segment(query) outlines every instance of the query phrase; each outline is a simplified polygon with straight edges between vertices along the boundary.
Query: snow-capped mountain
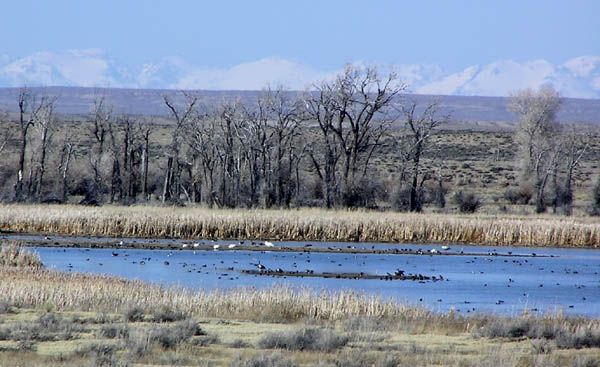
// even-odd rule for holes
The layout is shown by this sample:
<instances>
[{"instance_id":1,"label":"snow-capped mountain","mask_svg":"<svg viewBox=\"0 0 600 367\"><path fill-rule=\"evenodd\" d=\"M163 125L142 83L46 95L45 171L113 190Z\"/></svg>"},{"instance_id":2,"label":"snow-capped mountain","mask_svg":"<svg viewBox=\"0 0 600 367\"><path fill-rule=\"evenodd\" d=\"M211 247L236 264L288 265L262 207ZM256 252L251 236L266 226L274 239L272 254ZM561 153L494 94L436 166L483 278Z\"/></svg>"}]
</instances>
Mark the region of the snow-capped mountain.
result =
<instances>
[{"instance_id":1,"label":"snow-capped mountain","mask_svg":"<svg viewBox=\"0 0 600 367\"><path fill-rule=\"evenodd\" d=\"M556 66L544 60L538 60L520 63L510 60L499 61L483 66L471 66L459 72L451 74L431 83L423 85L416 89L418 93L433 94L501 96L505 96L518 89L531 87L535 88L548 83L553 85L563 96L578 98L600 98L600 57L579 57L570 60L563 64Z\"/></svg>"},{"instance_id":2,"label":"snow-capped mountain","mask_svg":"<svg viewBox=\"0 0 600 367\"><path fill-rule=\"evenodd\" d=\"M108 86L119 87L125 85L129 76L127 70L108 57L100 50L89 49L87 50L70 50L58 53L46 51L38 52L22 58L11 60L0 66L0 85L4 86L37 85L91 86Z\"/></svg>"},{"instance_id":3,"label":"snow-capped mountain","mask_svg":"<svg viewBox=\"0 0 600 367\"><path fill-rule=\"evenodd\" d=\"M69 86L228 90L257 90L267 85L283 85L293 89L304 89L321 80L330 78L341 70L319 70L303 63L276 57L267 58L222 68L203 67L191 64L180 58L171 58L149 62L136 66L126 66L97 49L69 50L61 52L42 51L20 58L0 55L0 87L17 87L22 85L39 86ZM502 60L485 65L472 65L455 72L446 72L439 65L423 64L398 64L392 66L414 93L477 96L506 96L515 90L529 87L536 88L545 83L552 83L563 96L578 98L600 98L600 56L581 56L569 60L557 66L545 60L524 61Z\"/></svg>"}]
</instances>

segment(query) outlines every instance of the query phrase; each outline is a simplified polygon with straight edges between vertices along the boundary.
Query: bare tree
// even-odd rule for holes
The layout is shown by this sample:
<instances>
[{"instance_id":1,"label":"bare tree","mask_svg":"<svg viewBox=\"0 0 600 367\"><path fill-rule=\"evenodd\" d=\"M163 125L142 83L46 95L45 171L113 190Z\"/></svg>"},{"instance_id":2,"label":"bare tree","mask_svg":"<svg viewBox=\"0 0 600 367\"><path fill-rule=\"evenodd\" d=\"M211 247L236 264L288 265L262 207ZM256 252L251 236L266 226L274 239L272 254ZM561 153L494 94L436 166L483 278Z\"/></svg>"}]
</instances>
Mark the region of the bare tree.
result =
<instances>
[{"instance_id":1,"label":"bare tree","mask_svg":"<svg viewBox=\"0 0 600 367\"><path fill-rule=\"evenodd\" d=\"M68 200L70 171L72 161L76 151L75 143L71 134L67 133L67 135L64 140L63 143L60 156L60 162L58 168L59 173L61 180L61 200L64 204Z\"/></svg>"},{"instance_id":2,"label":"bare tree","mask_svg":"<svg viewBox=\"0 0 600 367\"><path fill-rule=\"evenodd\" d=\"M17 179L14 186L15 196L15 201L23 201L25 197L24 179L25 159L27 149L29 129L34 126L37 116L44 105L43 103L37 101L37 99L30 89L24 87L20 89L18 97L18 106L19 149Z\"/></svg>"},{"instance_id":3,"label":"bare tree","mask_svg":"<svg viewBox=\"0 0 600 367\"><path fill-rule=\"evenodd\" d=\"M342 173L343 193L346 205L353 205L355 191L366 175L369 162L375 149L381 145L381 140L387 132L390 125L395 119L395 114L391 113L394 100L405 88L405 84L399 83L397 75L392 72L382 79L375 67L360 68L349 65L345 69L343 74L339 76L335 84L337 97L336 102L336 121L333 125L333 130L344 154L344 161Z\"/></svg>"},{"instance_id":4,"label":"bare tree","mask_svg":"<svg viewBox=\"0 0 600 367\"><path fill-rule=\"evenodd\" d=\"M274 161L273 174L275 182L274 187L275 203L279 206L290 206L292 188L298 186L298 182L292 184L293 178L293 172L297 171L297 167L300 155L294 154L296 140L299 136L299 130L306 119L302 106L301 101L297 96L291 96L290 92L286 92L282 87L275 90L268 89L263 96L264 99L273 121L273 127Z\"/></svg>"},{"instance_id":5,"label":"bare tree","mask_svg":"<svg viewBox=\"0 0 600 367\"><path fill-rule=\"evenodd\" d=\"M518 91L511 96L508 108L519 116L519 123L516 135L516 139L520 148L520 154L522 182L526 182L532 179L535 192L536 211L540 213L546 210L545 190L548 179L554 165L559 157L559 151L554 140L560 130L555 118L561 103L559 95L553 87L546 85L536 91L529 89Z\"/></svg>"},{"instance_id":6,"label":"bare tree","mask_svg":"<svg viewBox=\"0 0 600 367\"><path fill-rule=\"evenodd\" d=\"M402 164L400 182L405 181L405 175L408 174L409 195L408 200L408 210L416 212L421 211L423 202L422 189L425 182L430 176L431 167L423 167L422 162L423 157L431 147L430 139L440 125L444 124L449 120L449 116L439 116L438 110L439 104L436 102L431 103L424 107L423 111L419 113L417 103L410 101L400 106L400 111L404 118L404 124L403 139L400 145L401 163ZM438 185L441 187L443 183L439 180ZM442 177L440 172L438 172L438 178Z\"/></svg>"},{"instance_id":7,"label":"bare tree","mask_svg":"<svg viewBox=\"0 0 600 367\"><path fill-rule=\"evenodd\" d=\"M315 169L325 185L326 207L331 207L341 183L341 188L340 193L346 205L355 205L359 194L357 190L365 178L373 152L381 145L382 141L395 117L391 112L394 101L405 88L404 84L400 83L396 74L392 72L382 78L375 67L362 68L350 65L332 82L323 82L317 89L316 93L307 94L306 105L310 118L318 121L324 146L324 159L317 159L313 149L311 156ZM338 161L343 158L340 173L341 182L337 180Z\"/></svg>"},{"instance_id":8,"label":"bare tree","mask_svg":"<svg viewBox=\"0 0 600 367\"><path fill-rule=\"evenodd\" d=\"M55 130L56 118L54 113L56 98L43 96L41 100L41 107L36 117L36 127L39 133L38 140L38 146L39 156L37 161L36 174L36 178L35 197L38 202L42 200L43 179L44 180L48 150L51 143L52 136Z\"/></svg>"},{"instance_id":9,"label":"bare tree","mask_svg":"<svg viewBox=\"0 0 600 367\"><path fill-rule=\"evenodd\" d=\"M554 214L558 206L562 206L565 215L572 215L573 191L573 184L574 176L581 162L581 160L589 149L593 139L592 132L586 131L575 125L571 124L561 129L561 135L556 138L555 145L560 148L560 155L556 161L552 171L554 194L552 201Z\"/></svg>"},{"instance_id":10,"label":"bare tree","mask_svg":"<svg viewBox=\"0 0 600 367\"><path fill-rule=\"evenodd\" d=\"M254 206L271 207L270 195L271 181L271 164L270 157L273 146L273 141L274 131L269 128L270 111L269 106L270 101L264 96L259 96L256 106L249 107L241 104L239 105L242 116L237 126L236 135L238 140L237 144L240 149L240 153L249 170L248 175L250 200L249 205Z\"/></svg>"},{"instance_id":11,"label":"bare tree","mask_svg":"<svg viewBox=\"0 0 600 367\"><path fill-rule=\"evenodd\" d=\"M163 98L164 102L170 113L172 119L174 120L175 126L172 131L171 138L171 142L166 151L167 160L167 164L164 181L162 199L163 203L169 200L174 200L178 202L182 186L181 177L182 166L184 163L181 156L182 142L182 137L191 121L194 116L195 107L199 97L187 92L181 92L184 98L184 105L180 108L167 94Z\"/></svg>"},{"instance_id":12,"label":"bare tree","mask_svg":"<svg viewBox=\"0 0 600 367\"><path fill-rule=\"evenodd\" d=\"M320 131L321 141L309 144L308 152L316 172L322 184L326 208L332 208L335 204L337 197L338 185L336 172L338 163L342 153L338 146L333 128L334 121L336 114L335 90L331 83L323 83L316 87L316 91L311 93L307 93L304 99L307 112L310 119L316 121Z\"/></svg>"},{"instance_id":13,"label":"bare tree","mask_svg":"<svg viewBox=\"0 0 600 367\"><path fill-rule=\"evenodd\" d=\"M150 146L150 142L151 122L146 122L146 126L142 127L143 146L141 155L142 165L142 195L144 200L149 200L148 189L148 181L149 163L150 159L149 154Z\"/></svg>"},{"instance_id":14,"label":"bare tree","mask_svg":"<svg viewBox=\"0 0 600 367\"><path fill-rule=\"evenodd\" d=\"M94 175L92 186L87 188L86 198L83 201L90 203L99 202L104 191L105 187L104 179L105 177L105 167L108 162L108 156L110 132L112 130L113 118L112 107L108 105L103 95L96 95L92 109L90 119L90 131L92 138L92 142L89 147L88 156L89 163Z\"/></svg>"}]
</instances>

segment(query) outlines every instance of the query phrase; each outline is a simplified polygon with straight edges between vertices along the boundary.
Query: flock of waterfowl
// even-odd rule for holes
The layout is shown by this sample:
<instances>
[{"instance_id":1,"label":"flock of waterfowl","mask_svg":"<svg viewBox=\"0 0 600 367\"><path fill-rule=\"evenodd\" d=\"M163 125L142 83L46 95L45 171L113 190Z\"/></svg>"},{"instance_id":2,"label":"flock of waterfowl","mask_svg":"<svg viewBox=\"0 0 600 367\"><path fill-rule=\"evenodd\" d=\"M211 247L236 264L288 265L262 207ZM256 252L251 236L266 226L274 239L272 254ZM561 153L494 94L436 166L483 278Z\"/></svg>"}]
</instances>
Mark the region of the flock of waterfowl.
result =
<instances>
[{"instance_id":1,"label":"flock of waterfowl","mask_svg":"<svg viewBox=\"0 0 600 367\"><path fill-rule=\"evenodd\" d=\"M90 239L79 242L76 238L63 237L57 238L46 237L29 242L34 245L41 244L60 248L53 251L77 253L85 257L83 262L77 262L75 257L60 267L70 271L93 271L163 282L213 288L228 288L246 285L266 286L282 281L297 285L334 289L349 288L380 294L392 295L397 298L430 305L450 305L460 312L475 312L497 308L506 312L514 311L517 303L531 311L546 311L552 306L589 314L600 314L600 262L588 261L571 261L561 253L575 250L539 250L535 252L524 248L504 248L494 249L456 245L402 245L335 243L275 243L268 241L215 241L209 240L172 242L156 240L161 251L135 248L141 243L147 244L154 239ZM409 281L393 287L394 281ZM130 266L122 267L123 262L127 262Z\"/></svg>"}]
</instances>

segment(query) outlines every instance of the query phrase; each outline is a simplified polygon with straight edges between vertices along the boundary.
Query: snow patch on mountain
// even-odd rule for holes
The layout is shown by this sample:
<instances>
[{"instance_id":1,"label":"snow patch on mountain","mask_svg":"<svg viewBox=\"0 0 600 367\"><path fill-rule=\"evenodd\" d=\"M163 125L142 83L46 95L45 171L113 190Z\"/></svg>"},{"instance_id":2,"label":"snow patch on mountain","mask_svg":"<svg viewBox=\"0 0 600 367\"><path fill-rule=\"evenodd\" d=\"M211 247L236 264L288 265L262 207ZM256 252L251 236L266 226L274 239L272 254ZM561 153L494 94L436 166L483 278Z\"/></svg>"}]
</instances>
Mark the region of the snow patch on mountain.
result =
<instances>
[{"instance_id":1,"label":"snow patch on mountain","mask_svg":"<svg viewBox=\"0 0 600 367\"><path fill-rule=\"evenodd\" d=\"M191 64L183 59L174 57L145 63L137 66L126 66L108 56L104 51L96 49L58 51L42 51L20 58L12 58L8 55L0 55L0 87L37 86L66 86L111 87L231 90L258 90L270 85L275 87L281 85L293 89L305 89L322 80L329 80L342 70L319 70L303 63L278 57L270 57L226 67L204 67ZM501 60L485 65L473 65L452 73L444 71L440 66L428 64L402 64L392 65L383 69L394 70L407 85L410 92L426 94L497 96L505 96L518 89L533 88L549 83L555 86L563 96L579 98L600 98L600 55L574 57L558 66L542 59L530 61ZM363 60L358 64L366 64Z\"/></svg>"}]
</instances>

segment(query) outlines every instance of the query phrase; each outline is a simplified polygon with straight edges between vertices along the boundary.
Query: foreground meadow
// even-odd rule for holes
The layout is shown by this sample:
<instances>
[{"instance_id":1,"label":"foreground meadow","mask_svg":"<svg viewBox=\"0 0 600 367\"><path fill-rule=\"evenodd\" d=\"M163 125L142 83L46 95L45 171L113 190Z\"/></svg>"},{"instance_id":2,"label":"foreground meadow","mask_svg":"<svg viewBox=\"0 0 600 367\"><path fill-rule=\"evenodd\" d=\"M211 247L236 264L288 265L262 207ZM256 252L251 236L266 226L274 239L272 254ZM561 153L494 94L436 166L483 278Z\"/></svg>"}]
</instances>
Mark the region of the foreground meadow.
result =
<instances>
[{"instance_id":1,"label":"foreground meadow","mask_svg":"<svg viewBox=\"0 0 600 367\"><path fill-rule=\"evenodd\" d=\"M451 312L443 314L350 292L319 292L281 288L258 290L249 288L207 292L163 287L106 276L61 273L44 269L35 255L12 245L5 244L0 253L0 366L132 366L137 365L268 366L597 366L600 362L600 320L566 316L558 314L539 316L525 314L512 318L487 315L461 316Z\"/></svg>"},{"instance_id":2,"label":"foreground meadow","mask_svg":"<svg viewBox=\"0 0 600 367\"><path fill-rule=\"evenodd\" d=\"M146 237L194 239L263 239L309 241L411 242L434 243L455 243L489 245L561 247L600 248L600 222L594 217L565 217L534 215L494 215L422 214L364 211L329 211L317 209L279 210L219 210L196 207L188 208L145 206L115 206L89 207L69 205L0 205L0 231L11 231L21 233L35 233L121 237Z\"/></svg>"}]
</instances>

